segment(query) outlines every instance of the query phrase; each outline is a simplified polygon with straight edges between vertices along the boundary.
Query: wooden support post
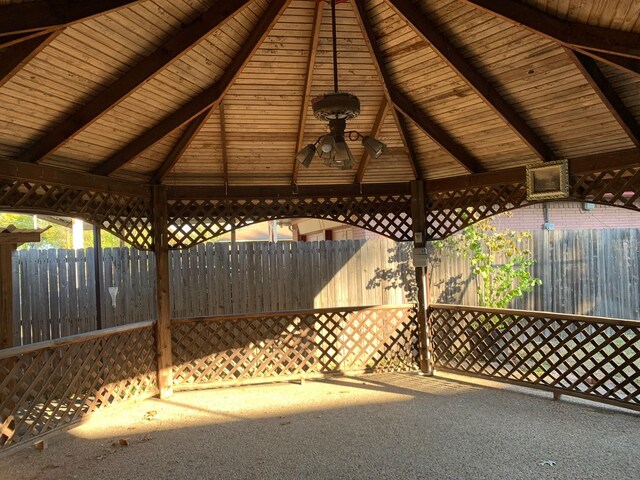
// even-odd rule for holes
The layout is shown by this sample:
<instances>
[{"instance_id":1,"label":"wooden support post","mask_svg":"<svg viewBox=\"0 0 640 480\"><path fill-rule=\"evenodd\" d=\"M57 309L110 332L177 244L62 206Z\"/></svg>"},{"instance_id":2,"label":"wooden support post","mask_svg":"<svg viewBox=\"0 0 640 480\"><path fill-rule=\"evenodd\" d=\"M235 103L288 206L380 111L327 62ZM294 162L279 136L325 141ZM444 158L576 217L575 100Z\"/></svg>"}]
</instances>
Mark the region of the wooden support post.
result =
<instances>
[{"instance_id":1,"label":"wooden support post","mask_svg":"<svg viewBox=\"0 0 640 480\"><path fill-rule=\"evenodd\" d=\"M167 398L173 394L172 381L172 357L169 280L169 255L167 230L168 226L167 199L167 191L165 186L153 186L153 221L154 251L156 262L156 287L157 309L156 337L158 386L160 398Z\"/></svg>"},{"instance_id":2,"label":"wooden support post","mask_svg":"<svg viewBox=\"0 0 640 480\"><path fill-rule=\"evenodd\" d=\"M13 337L13 288L12 253L16 248L16 244L0 243L0 350L14 346Z\"/></svg>"},{"instance_id":3,"label":"wooden support post","mask_svg":"<svg viewBox=\"0 0 640 480\"><path fill-rule=\"evenodd\" d=\"M415 267L415 272L417 288L417 314L419 331L420 368L425 375L433 375L432 347L431 343L432 339L428 313L429 301L429 281L427 267ZM412 205L412 225L414 236L414 248L423 248L427 245L426 238L426 216L425 183L421 180L416 180L411 182Z\"/></svg>"},{"instance_id":4,"label":"wooden support post","mask_svg":"<svg viewBox=\"0 0 640 480\"><path fill-rule=\"evenodd\" d=\"M103 327L102 316L102 303L103 281L103 270L101 234L101 228L95 225L93 227L93 237L94 259L95 283L96 315L96 329L100 331Z\"/></svg>"}]
</instances>

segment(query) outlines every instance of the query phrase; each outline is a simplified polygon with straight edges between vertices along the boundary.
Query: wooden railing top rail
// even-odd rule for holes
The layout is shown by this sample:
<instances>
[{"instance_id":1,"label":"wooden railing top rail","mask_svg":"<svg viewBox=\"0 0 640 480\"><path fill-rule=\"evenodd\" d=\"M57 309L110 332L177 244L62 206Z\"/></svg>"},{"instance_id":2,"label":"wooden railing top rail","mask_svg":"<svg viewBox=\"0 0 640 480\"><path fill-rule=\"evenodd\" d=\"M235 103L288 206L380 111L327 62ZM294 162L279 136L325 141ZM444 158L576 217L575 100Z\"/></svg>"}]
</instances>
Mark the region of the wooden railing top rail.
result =
<instances>
[{"instance_id":1,"label":"wooden railing top rail","mask_svg":"<svg viewBox=\"0 0 640 480\"><path fill-rule=\"evenodd\" d=\"M273 316L292 316L309 315L336 312L355 312L365 310L377 310L406 309L415 307L415 304L394 304L392 305L379 305L351 307L334 307L318 309L297 310L285 311L275 311L258 313L244 314L235 314L215 316L193 317L185 318L171 319L172 323L184 323L216 321L222 321L256 319Z\"/></svg>"},{"instance_id":2,"label":"wooden railing top rail","mask_svg":"<svg viewBox=\"0 0 640 480\"><path fill-rule=\"evenodd\" d=\"M151 320L133 324L94 331L42 342L0 350L0 359L31 353L39 350L83 342L116 334L124 333L153 326L156 320Z\"/></svg>"},{"instance_id":3,"label":"wooden railing top rail","mask_svg":"<svg viewBox=\"0 0 640 480\"><path fill-rule=\"evenodd\" d=\"M491 308L465 305L435 304L430 304L429 308L443 309L457 311L465 311L470 310L478 312L495 313L510 315L541 317L557 320L572 321L578 321L592 323L618 325L623 325L633 327L640 327L640 320L634 320L592 316L569 314L541 311L536 311L512 309Z\"/></svg>"}]
</instances>

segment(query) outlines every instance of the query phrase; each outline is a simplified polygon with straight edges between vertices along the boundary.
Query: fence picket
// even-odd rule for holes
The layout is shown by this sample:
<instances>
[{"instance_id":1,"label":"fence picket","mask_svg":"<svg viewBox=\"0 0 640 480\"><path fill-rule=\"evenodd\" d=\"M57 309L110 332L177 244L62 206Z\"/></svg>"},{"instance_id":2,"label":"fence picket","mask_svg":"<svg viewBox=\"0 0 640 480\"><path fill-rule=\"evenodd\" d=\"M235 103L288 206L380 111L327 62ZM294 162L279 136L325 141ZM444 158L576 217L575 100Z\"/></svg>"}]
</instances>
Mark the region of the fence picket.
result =
<instances>
[{"instance_id":1,"label":"fence picket","mask_svg":"<svg viewBox=\"0 0 640 480\"><path fill-rule=\"evenodd\" d=\"M67 276L68 282L67 295L69 299L69 320L62 330L63 332L63 336L71 335L75 335L79 333L78 328L78 312L77 303L78 289L76 283L77 274L76 270L77 262L76 254L75 250L68 250L65 265L66 270L67 268Z\"/></svg>"}]
</instances>

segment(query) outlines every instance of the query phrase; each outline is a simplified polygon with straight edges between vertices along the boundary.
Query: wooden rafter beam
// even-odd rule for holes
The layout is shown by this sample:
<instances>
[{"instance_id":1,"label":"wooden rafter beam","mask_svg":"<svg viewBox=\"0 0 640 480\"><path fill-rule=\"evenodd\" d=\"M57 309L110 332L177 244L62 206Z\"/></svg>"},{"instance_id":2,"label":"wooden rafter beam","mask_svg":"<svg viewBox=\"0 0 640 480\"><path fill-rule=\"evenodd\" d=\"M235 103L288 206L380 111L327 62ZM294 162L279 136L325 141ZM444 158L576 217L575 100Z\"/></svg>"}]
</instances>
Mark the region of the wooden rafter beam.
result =
<instances>
[{"instance_id":1,"label":"wooden rafter beam","mask_svg":"<svg viewBox=\"0 0 640 480\"><path fill-rule=\"evenodd\" d=\"M129 95L155 75L169 66L203 39L226 22L240 9L248 4L250 0L233 0L229 1L219 0L202 15L169 39L166 43L145 58L64 121L45 134L29 149L21 155L21 161L38 163L63 145L70 139L89 126L108 111L116 106Z\"/></svg>"},{"instance_id":2,"label":"wooden rafter beam","mask_svg":"<svg viewBox=\"0 0 640 480\"><path fill-rule=\"evenodd\" d=\"M236 186L227 188L223 186L168 186L168 199L173 200L239 198L243 199L276 198L299 198L319 196L336 198L349 195L410 195L410 181L400 183L349 184L282 186ZM506 185L525 182L525 167L522 166L476 174L470 174L425 181L427 193L445 192L483 186ZM586 156L569 159L569 175L581 175L640 166L640 149L623 150Z\"/></svg>"},{"instance_id":3,"label":"wooden rafter beam","mask_svg":"<svg viewBox=\"0 0 640 480\"><path fill-rule=\"evenodd\" d=\"M634 58L640 58L640 34L629 31L614 30L595 26L562 20L523 3L514 1L478 0L462 0L467 3L475 6L485 11L498 16L508 21L525 27L530 30L570 47L580 48Z\"/></svg>"},{"instance_id":4,"label":"wooden rafter beam","mask_svg":"<svg viewBox=\"0 0 640 480\"><path fill-rule=\"evenodd\" d=\"M421 109L415 105L403 94L394 87L379 46L376 40L375 33L364 6L364 2L350 0L377 70L388 102L395 107L392 111L397 125L399 124L396 109L414 122L420 129L471 173L477 173L483 170L477 161L466 148L455 141Z\"/></svg>"},{"instance_id":5,"label":"wooden rafter beam","mask_svg":"<svg viewBox=\"0 0 640 480\"><path fill-rule=\"evenodd\" d=\"M416 180L422 177L413 145L407 144L406 125L403 118L401 118L402 115L393 104L390 89L390 79L387 71L382 59L382 55L377 42L363 5L357 2L352 0L351 4L359 24L362 33L379 76L387 102L392 107L392 114L397 128L401 135L410 165L414 174Z\"/></svg>"},{"instance_id":6,"label":"wooden rafter beam","mask_svg":"<svg viewBox=\"0 0 640 480\"><path fill-rule=\"evenodd\" d=\"M566 52L581 72L590 85L636 146L640 147L640 126L599 68L594 60L582 54L567 48Z\"/></svg>"},{"instance_id":7,"label":"wooden rafter beam","mask_svg":"<svg viewBox=\"0 0 640 480\"><path fill-rule=\"evenodd\" d=\"M445 36L436 29L417 5L409 0L387 0L396 13L408 23L414 30L485 102L535 153L543 161L553 160L555 156L550 149L517 112L513 108L460 52L458 48L454 47Z\"/></svg>"},{"instance_id":8,"label":"wooden rafter beam","mask_svg":"<svg viewBox=\"0 0 640 480\"><path fill-rule=\"evenodd\" d=\"M0 51L0 88L4 85L28 63L61 33L62 28L46 35L33 38L25 42L13 46Z\"/></svg>"},{"instance_id":9,"label":"wooden rafter beam","mask_svg":"<svg viewBox=\"0 0 640 480\"><path fill-rule=\"evenodd\" d=\"M313 78L313 73L315 68L316 58L324 7L324 2L317 2L315 8L312 30L309 48L309 54L307 66L307 70L305 76L305 87L302 100L298 125L298 135L295 153L299 152L303 146L305 133L305 129L308 107L311 96L311 90ZM300 165L294 158L293 165L292 184L296 184L298 177Z\"/></svg>"},{"instance_id":10,"label":"wooden rafter beam","mask_svg":"<svg viewBox=\"0 0 640 480\"><path fill-rule=\"evenodd\" d=\"M268 198L299 198L320 196L334 198L339 202L342 196L383 195L410 195L410 182L392 183L336 184L314 185L251 186L193 186L171 185L167 186L169 200L198 199L210 199L233 198L249 199Z\"/></svg>"},{"instance_id":11,"label":"wooden rafter beam","mask_svg":"<svg viewBox=\"0 0 640 480\"><path fill-rule=\"evenodd\" d=\"M573 48L572 50L585 55L602 62L612 67L625 71L625 72L635 76L640 76L640 59L634 59L600 52L596 52L586 49Z\"/></svg>"},{"instance_id":12,"label":"wooden rafter beam","mask_svg":"<svg viewBox=\"0 0 640 480\"><path fill-rule=\"evenodd\" d=\"M146 197L150 197L150 189L147 185L94 175L51 166L29 164L13 160L0 160L0 179L31 181L32 182L98 191L113 192Z\"/></svg>"},{"instance_id":13,"label":"wooden rafter beam","mask_svg":"<svg viewBox=\"0 0 640 480\"><path fill-rule=\"evenodd\" d=\"M218 109L219 109L220 125L221 144L221 148L223 164L223 168L224 184L228 186L229 180L229 169L228 154L227 145L226 124L225 111L224 106L224 102L220 102Z\"/></svg>"},{"instance_id":14,"label":"wooden rafter beam","mask_svg":"<svg viewBox=\"0 0 640 480\"><path fill-rule=\"evenodd\" d=\"M383 98L371 130L370 136L374 137L374 138L379 136L389 109L389 105L385 97ZM371 158L369 154L364 150L357 172L354 179L354 184L362 183L365 172Z\"/></svg>"},{"instance_id":15,"label":"wooden rafter beam","mask_svg":"<svg viewBox=\"0 0 640 480\"><path fill-rule=\"evenodd\" d=\"M152 183L157 184L161 184L176 164L207 121L212 113L212 109L206 110L191 121L166 158L156 172L154 173Z\"/></svg>"},{"instance_id":16,"label":"wooden rafter beam","mask_svg":"<svg viewBox=\"0 0 640 480\"><path fill-rule=\"evenodd\" d=\"M51 28L58 28L89 19L98 15L104 14L132 4L137 3L141 0L105 0L83 1L53 0L36 0L38 1L0 5L0 36L11 35Z\"/></svg>"},{"instance_id":17,"label":"wooden rafter beam","mask_svg":"<svg viewBox=\"0 0 640 480\"><path fill-rule=\"evenodd\" d=\"M234 56L228 68L215 83L183 105L170 115L135 139L111 157L94 169L93 173L101 175L109 175L130 162L146 150L209 108L216 109L235 80L286 8L291 0L274 0L260 18L256 26Z\"/></svg>"},{"instance_id":18,"label":"wooden rafter beam","mask_svg":"<svg viewBox=\"0 0 640 480\"><path fill-rule=\"evenodd\" d=\"M397 119L397 123L400 135L405 148L406 153L409 159L413 174L415 179L419 180L423 179L422 170L418 162L418 156L404 116L399 112L395 111L394 117Z\"/></svg>"},{"instance_id":19,"label":"wooden rafter beam","mask_svg":"<svg viewBox=\"0 0 640 480\"><path fill-rule=\"evenodd\" d=\"M470 173L479 173L484 171L475 157L462 145L458 143L444 130L436 124L426 113L411 102L406 96L395 90L390 90L393 105L408 118L438 145L456 160Z\"/></svg>"},{"instance_id":20,"label":"wooden rafter beam","mask_svg":"<svg viewBox=\"0 0 640 480\"><path fill-rule=\"evenodd\" d=\"M50 29L45 29L32 32L24 34L19 34L3 36L0 36L0 49L4 49L42 36L47 35L57 30L61 30L65 27Z\"/></svg>"}]
</instances>

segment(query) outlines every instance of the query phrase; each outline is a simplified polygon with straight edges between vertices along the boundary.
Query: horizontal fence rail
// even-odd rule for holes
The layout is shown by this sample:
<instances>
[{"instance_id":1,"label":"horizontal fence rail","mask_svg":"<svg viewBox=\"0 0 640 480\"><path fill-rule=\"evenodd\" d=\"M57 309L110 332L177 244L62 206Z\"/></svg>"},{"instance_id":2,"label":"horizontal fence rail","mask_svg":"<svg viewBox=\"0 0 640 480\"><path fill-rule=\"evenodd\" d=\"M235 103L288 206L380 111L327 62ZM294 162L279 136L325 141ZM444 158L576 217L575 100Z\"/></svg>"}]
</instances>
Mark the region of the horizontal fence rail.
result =
<instances>
[{"instance_id":1,"label":"horizontal fence rail","mask_svg":"<svg viewBox=\"0 0 640 480\"><path fill-rule=\"evenodd\" d=\"M154 321L136 324L22 347L0 350L0 449L26 442L38 436L67 425L106 406L136 397L150 396L157 393L155 333Z\"/></svg>"},{"instance_id":2,"label":"horizontal fence rail","mask_svg":"<svg viewBox=\"0 0 640 480\"><path fill-rule=\"evenodd\" d=\"M435 304L429 308L429 320L433 334L434 359L436 368L473 374L540 388L559 393L595 400L640 411L640 321L526 311L442 305Z\"/></svg>"},{"instance_id":3,"label":"horizontal fence rail","mask_svg":"<svg viewBox=\"0 0 640 480\"><path fill-rule=\"evenodd\" d=\"M318 374L354 370L391 371L417 370L418 352L417 320L413 305L396 306L371 307L271 313L256 315L232 316L173 320L172 325L174 368L173 377L175 389L247 382L269 378L303 377Z\"/></svg>"}]
</instances>

